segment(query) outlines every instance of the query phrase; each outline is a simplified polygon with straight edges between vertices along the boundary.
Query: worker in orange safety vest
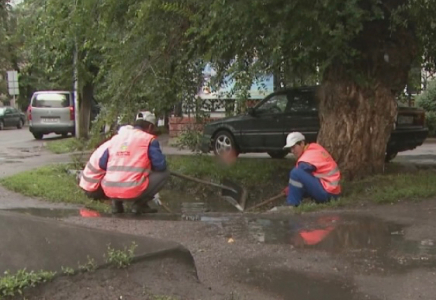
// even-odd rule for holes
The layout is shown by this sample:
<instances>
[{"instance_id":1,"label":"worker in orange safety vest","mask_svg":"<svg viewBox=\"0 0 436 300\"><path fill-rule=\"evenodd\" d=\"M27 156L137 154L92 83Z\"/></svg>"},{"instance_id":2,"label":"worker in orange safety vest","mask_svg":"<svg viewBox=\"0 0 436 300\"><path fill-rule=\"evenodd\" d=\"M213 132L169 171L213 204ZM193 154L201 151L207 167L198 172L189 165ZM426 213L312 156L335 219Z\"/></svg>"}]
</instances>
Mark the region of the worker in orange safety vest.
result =
<instances>
[{"instance_id":1,"label":"worker in orange safety vest","mask_svg":"<svg viewBox=\"0 0 436 300\"><path fill-rule=\"evenodd\" d=\"M102 182L102 186L104 193L112 200L112 209L113 213L124 213L123 201L132 201L131 209L133 213L152 213L158 211L149 207L148 203L163 187L169 178L170 174L167 169L165 156L163 155L158 141L153 133L155 128L156 120L155 115L150 112L149 111L137 118L133 128L115 136L111 140L110 145L103 155L99 163L101 168L106 169L106 174Z\"/></svg>"},{"instance_id":2,"label":"worker in orange safety vest","mask_svg":"<svg viewBox=\"0 0 436 300\"><path fill-rule=\"evenodd\" d=\"M85 195L94 200L106 200L108 199L103 190L101 186L101 182L103 178L107 171L99 167L99 162L104 153L107 149L110 142L110 138L99 145L96 150L91 154L90 158L82 172L80 172L79 180L79 184L80 188L84 191ZM126 130L133 129L133 126L127 125L119 128L118 133L119 134Z\"/></svg>"},{"instance_id":3,"label":"worker in orange safety vest","mask_svg":"<svg viewBox=\"0 0 436 300\"><path fill-rule=\"evenodd\" d=\"M306 144L304 135L299 132L293 132L288 135L284 149L289 149L297 160L296 165L290 172L288 188L287 186L284 191L287 196L287 204L291 206L298 206L304 197L309 197L315 200L316 203L322 203L339 197L341 193L341 184L340 186L341 175L338 166L330 154L320 145L316 143Z\"/></svg>"},{"instance_id":4,"label":"worker in orange safety vest","mask_svg":"<svg viewBox=\"0 0 436 300\"><path fill-rule=\"evenodd\" d=\"M106 171L99 166L99 161L105 151L107 150L111 140L107 140L96 149L92 154L83 171L81 172L80 177L79 185L80 187L88 197L94 200L104 200L108 199L103 190L101 186L101 181L105 175Z\"/></svg>"}]
</instances>

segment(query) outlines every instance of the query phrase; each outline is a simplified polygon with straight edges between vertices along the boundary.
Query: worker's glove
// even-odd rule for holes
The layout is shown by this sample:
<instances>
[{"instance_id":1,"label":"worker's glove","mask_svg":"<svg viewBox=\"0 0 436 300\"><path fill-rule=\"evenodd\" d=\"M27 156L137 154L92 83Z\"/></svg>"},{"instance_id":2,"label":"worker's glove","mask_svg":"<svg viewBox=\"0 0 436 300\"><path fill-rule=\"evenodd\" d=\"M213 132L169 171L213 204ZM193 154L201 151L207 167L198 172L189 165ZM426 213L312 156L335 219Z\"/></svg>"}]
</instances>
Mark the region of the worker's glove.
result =
<instances>
[{"instance_id":1,"label":"worker's glove","mask_svg":"<svg viewBox=\"0 0 436 300\"><path fill-rule=\"evenodd\" d=\"M154 203L160 206L161 204L162 206L162 204L160 200L160 196L158 192L154 197L153 199Z\"/></svg>"},{"instance_id":2,"label":"worker's glove","mask_svg":"<svg viewBox=\"0 0 436 300\"><path fill-rule=\"evenodd\" d=\"M282 193L284 193L287 197L289 193L289 186L287 186L287 187L283 189Z\"/></svg>"}]
</instances>

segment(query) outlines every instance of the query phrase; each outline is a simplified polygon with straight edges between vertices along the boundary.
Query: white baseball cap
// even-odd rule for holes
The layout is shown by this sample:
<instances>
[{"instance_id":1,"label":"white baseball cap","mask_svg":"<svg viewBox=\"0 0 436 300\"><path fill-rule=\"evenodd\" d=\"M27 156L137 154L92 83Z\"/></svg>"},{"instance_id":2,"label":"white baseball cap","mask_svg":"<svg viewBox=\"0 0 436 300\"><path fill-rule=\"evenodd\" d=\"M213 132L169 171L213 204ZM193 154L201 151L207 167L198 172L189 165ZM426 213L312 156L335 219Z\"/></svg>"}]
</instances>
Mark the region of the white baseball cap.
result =
<instances>
[{"instance_id":1,"label":"white baseball cap","mask_svg":"<svg viewBox=\"0 0 436 300\"><path fill-rule=\"evenodd\" d=\"M139 112L136 117L136 120L144 120L153 124L156 125L156 117L152 112L148 111L141 111L143 112Z\"/></svg>"},{"instance_id":2,"label":"white baseball cap","mask_svg":"<svg viewBox=\"0 0 436 300\"><path fill-rule=\"evenodd\" d=\"M296 144L301 141L304 141L305 139L304 135L302 133L298 132L293 132L289 133L286 140L286 144L283 148L285 149L293 147Z\"/></svg>"}]
</instances>

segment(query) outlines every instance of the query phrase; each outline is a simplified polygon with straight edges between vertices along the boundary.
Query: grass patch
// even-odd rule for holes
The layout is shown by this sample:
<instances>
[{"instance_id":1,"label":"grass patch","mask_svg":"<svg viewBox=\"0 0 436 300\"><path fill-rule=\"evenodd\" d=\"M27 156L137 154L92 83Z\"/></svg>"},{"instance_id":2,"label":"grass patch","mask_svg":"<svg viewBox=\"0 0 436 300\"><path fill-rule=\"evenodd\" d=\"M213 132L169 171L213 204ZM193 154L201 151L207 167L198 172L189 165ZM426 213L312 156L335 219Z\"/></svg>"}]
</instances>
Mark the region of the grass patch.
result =
<instances>
[{"instance_id":1,"label":"grass patch","mask_svg":"<svg viewBox=\"0 0 436 300\"><path fill-rule=\"evenodd\" d=\"M71 138L65 138L57 140L51 141L47 141L46 144L46 148L50 151L56 154L60 154L86 150L87 146L85 142L85 141L77 139L73 137Z\"/></svg>"},{"instance_id":2,"label":"grass patch","mask_svg":"<svg viewBox=\"0 0 436 300\"><path fill-rule=\"evenodd\" d=\"M214 182L220 182L223 178L227 178L246 187L248 192L247 208L268 198L279 193L287 185L289 173L294 164L293 159L277 160L269 159L241 158L233 165L229 167L219 164L214 157L197 155L188 156L168 156L167 158L170 169L191 176ZM359 181L343 183L343 196L338 200L325 204L315 204L309 201L304 203L298 208L296 212L306 212L328 208L335 208L365 203L394 203L405 200L416 201L436 197L436 169L420 169L416 167L405 169L403 165L397 164L388 164L386 174L374 176ZM110 206L98 202L89 200L78 187L73 176L67 173L68 165L53 165L22 173L0 180L1 184L11 190L30 196L43 198L50 201L80 204L93 209L107 212ZM181 197L193 198L211 199L219 193L219 189L172 177L165 189L180 197L168 197L167 201L173 201L177 207L181 204ZM286 199L283 198L270 205L282 205ZM264 207L260 210L265 210L269 207Z\"/></svg>"},{"instance_id":3,"label":"grass patch","mask_svg":"<svg viewBox=\"0 0 436 300\"><path fill-rule=\"evenodd\" d=\"M89 208L101 211L108 211L108 206L99 202L89 200L77 185L75 182L75 177L67 173L68 165L53 165L17 174L0 180L0 184L1 184L8 189L32 197L40 197L51 202L67 203L76 204L81 204Z\"/></svg>"},{"instance_id":4,"label":"grass patch","mask_svg":"<svg viewBox=\"0 0 436 300\"><path fill-rule=\"evenodd\" d=\"M100 143L111 135L108 133L102 135L98 134L92 135L90 139L87 140L83 139L78 139L74 137L66 138L59 139L51 141L46 141L46 148L50 151L56 154L61 154L79 151L94 150ZM161 126L156 129L156 135L168 134L168 130L163 126Z\"/></svg>"},{"instance_id":5,"label":"grass patch","mask_svg":"<svg viewBox=\"0 0 436 300\"><path fill-rule=\"evenodd\" d=\"M56 273L55 272L43 271L36 272L32 271L29 272L24 269L19 271L15 274L10 274L9 272L5 272L3 276L0 279L0 300L4 297L14 296L18 294L21 295L23 294L23 290L28 287L34 287L38 284L49 281L53 278Z\"/></svg>"}]
</instances>

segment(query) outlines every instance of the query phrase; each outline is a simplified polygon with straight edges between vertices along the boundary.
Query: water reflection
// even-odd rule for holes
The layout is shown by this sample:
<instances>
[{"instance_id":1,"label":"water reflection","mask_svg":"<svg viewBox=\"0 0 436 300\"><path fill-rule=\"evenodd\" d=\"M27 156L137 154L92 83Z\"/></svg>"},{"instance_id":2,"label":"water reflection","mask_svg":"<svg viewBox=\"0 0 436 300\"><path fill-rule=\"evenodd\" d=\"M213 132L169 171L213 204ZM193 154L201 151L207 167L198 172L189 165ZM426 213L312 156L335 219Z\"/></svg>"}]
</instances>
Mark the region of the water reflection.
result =
<instances>
[{"instance_id":1,"label":"water reflection","mask_svg":"<svg viewBox=\"0 0 436 300\"><path fill-rule=\"evenodd\" d=\"M383 253L394 250L403 252L408 254L427 255L436 255L436 249L434 241L430 239L419 241L410 241L404 240L404 225L386 221L368 216L354 215L326 215L314 218L303 218L300 216L294 216L283 218L258 218L246 219L248 237L262 243L277 244L288 244L298 248L308 248L321 250L335 253L339 253L345 251L360 251L365 250Z\"/></svg>"}]
</instances>

